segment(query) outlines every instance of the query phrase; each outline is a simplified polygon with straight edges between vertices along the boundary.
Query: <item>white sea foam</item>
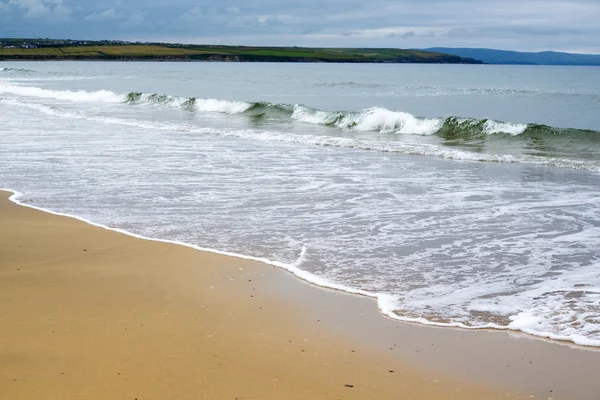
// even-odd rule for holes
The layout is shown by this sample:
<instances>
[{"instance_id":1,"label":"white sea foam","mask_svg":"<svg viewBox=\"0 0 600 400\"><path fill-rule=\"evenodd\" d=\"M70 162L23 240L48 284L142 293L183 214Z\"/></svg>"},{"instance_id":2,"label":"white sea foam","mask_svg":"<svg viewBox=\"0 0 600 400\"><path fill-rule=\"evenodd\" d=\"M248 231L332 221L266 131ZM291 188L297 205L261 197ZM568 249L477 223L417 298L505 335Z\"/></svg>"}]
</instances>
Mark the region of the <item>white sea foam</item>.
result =
<instances>
[{"instance_id":1,"label":"white sea foam","mask_svg":"<svg viewBox=\"0 0 600 400\"><path fill-rule=\"evenodd\" d=\"M155 121L150 121L131 119L126 119L113 117L94 115L73 111L64 111L51 106L35 103L29 103L23 102L13 99L0 98L0 103L20 107L27 108L50 115L62 118L75 119L97 122L107 124L127 126L146 129L151 129L167 131L187 131L194 130L200 133L206 133L206 129L195 129L189 125L168 123L162 123Z\"/></svg>"},{"instance_id":2,"label":"white sea foam","mask_svg":"<svg viewBox=\"0 0 600 400\"><path fill-rule=\"evenodd\" d=\"M207 112L217 112L229 114L237 114L242 113L246 111L251 107L250 103L235 101L220 100L214 99L196 99L194 103L194 109L198 111Z\"/></svg>"},{"instance_id":3,"label":"white sea foam","mask_svg":"<svg viewBox=\"0 0 600 400\"><path fill-rule=\"evenodd\" d=\"M358 114L350 115L339 123L338 126L342 126L351 127L357 130L366 131L394 132L398 133L424 135L431 135L436 133L443 123L443 119L438 119L418 118L409 113L403 112L397 112L382 108L373 108L362 111Z\"/></svg>"},{"instance_id":4,"label":"white sea foam","mask_svg":"<svg viewBox=\"0 0 600 400\"><path fill-rule=\"evenodd\" d=\"M107 90L91 91L86 91L52 90L35 87L10 84L6 82L0 82L0 93L13 94L21 96L72 101L75 102L88 102L121 103L127 101L127 95L115 93ZM242 113L252 106L250 103L243 102L212 99L194 99L193 104L193 108L198 111L205 112L216 112L230 114L235 114ZM185 97L142 93L135 102L137 104L158 104L164 106L175 108L179 108L184 107L191 103L191 99Z\"/></svg>"},{"instance_id":5,"label":"white sea foam","mask_svg":"<svg viewBox=\"0 0 600 400\"><path fill-rule=\"evenodd\" d=\"M125 101L125 97L108 90L103 90L90 92L82 90L77 91L63 90L53 90L34 87L9 84L5 82L0 82L0 93L13 94L21 96L72 101L77 102L94 102L117 103Z\"/></svg>"},{"instance_id":6,"label":"white sea foam","mask_svg":"<svg viewBox=\"0 0 600 400\"><path fill-rule=\"evenodd\" d=\"M528 126L527 124L512 123L502 122L491 120L487 120L484 124L484 130L487 134L491 134L506 133L514 136L522 134L526 130Z\"/></svg>"},{"instance_id":7,"label":"white sea foam","mask_svg":"<svg viewBox=\"0 0 600 400\"><path fill-rule=\"evenodd\" d=\"M418 118L409 113L394 111L382 108L372 108L364 110L358 113L331 112L319 110L315 110L301 105L295 105L293 110L292 119L307 123L325 125L334 125L340 128L362 131L373 131L423 135L430 135L434 134L439 130L443 123L443 119L431 118Z\"/></svg>"},{"instance_id":8,"label":"white sea foam","mask_svg":"<svg viewBox=\"0 0 600 400\"><path fill-rule=\"evenodd\" d=\"M312 109L308 107L300 105L293 105L293 112L291 118L298 121L306 123L314 124L323 125L331 124L335 122L340 113L330 112Z\"/></svg>"},{"instance_id":9,"label":"white sea foam","mask_svg":"<svg viewBox=\"0 0 600 400\"><path fill-rule=\"evenodd\" d=\"M159 105L172 108L182 108L187 107L190 103L190 99L182 97L176 96L165 95L146 93L142 93L136 96L135 100L128 100L128 102L138 105Z\"/></svg>"},{"instance_id":10,"label":"white sea foam","mask_svg":"<svg viewBox=\"0 0 600 400\"><path fill-rule=\"evenodd\" d=\"M306 123L325 125L334 125L340 128L362 131L375 131L385 133L391 133L421 135L434 135L441 129L446 120L442 118L420 118L406 112L394 111L383 108L369 108L357 113L330 112L313 109L295 104L293 113L291 118ZM518 124L487 120L484 124L484 132L488 134L495 134L504 133L514 135L522 134L527 128L528 124ZM473 119L459 118L457 122L463 125L477 125L481 121Z\"/></svg>"},{"instance_id":11,"label":"white sea foam","mask_svg":"<svg viewBox=\"0 0 600 400\"><path fill-rule=\"evenodd\" d=\"M270 259L200 246L180 241L144 236L130 231L101 224L76 215L59 212L25 203L19 200L24 195L14 189L6 188L0 188L0 190L14 193L8 200L20 205L52 214L76 219L97 227L145 240L166 243L188 247L197 250L254 261L278 267L288 271L306 282L325 288L373 298L377 301L378 307L382 314L390 318L402 321L442 327L468 329L492 329L520 331L535 336L563 341L568 341L582 346L600 347L600 339L589 338L586 333L594 334L600 331L600 287L577 290L592 295L589 301L599 309L582 314L576 310L564 313L564 297L553 300L546 298L541 303L542 311L536 307L509 317L513 321L507 325L488 323L474 325L457 321L453 322L436 322L423 317L414 317L404 316L396 311L404 306L400 303L398 297L388 294L371 292L344 285L301 269L309 249L303 245L297 259L292 262L275 261ZM561 334L552 333L556 328L557 310L563 310L559 315L564 324L582 327L585 329L567 329ZM473 297L473 288L469 288L470 297ZM538 292L543 293L549 288L541 288ZM434 305L430 299L426 306ZM573 292L572 288L564 291ZM548 315L542 314L544 310Z\"/></svg>"},{"instance_id":12,"label":"white sea foam","mask_svg":"<svg viewBox=\"0 0 600 400\"><path fill-rule=\"evenodd\" d=\"M173 108L190 108L196 111L203 112L213 112L229 114L239 114L248 110L253 104L245 102L199 98L191 98L158 94L142 93L135 99L130 102L135 104L158 105Z\"/></svg>"},{"instance_id":13,"label":"white sea foam","mask_svg":"<svg viewBox=\"0 0 600 400\"><path fill-rule=\"evenodd\" d=\"M298 257L295 261L286 263L286 262L275 261L262 257L258 257L199 246L192 244L174 240L155 238L137 234L123 229L108 226L76 215L59 212L25 203L18 199L24 195L22 193L10 188L0 188L0 191L5 191L13 193L9 198L9 200L21 206L43 211L51 214L75 219L97 227L134 237L145 240L173 244L191 248L202 251L243 259L254 261L278 267L287 270L303 280L321 287L369 297L379 298L381 296L362 290L353 288L338 284L327 279L313 274L300 268L305 259L308 250L306 246L302 246ZM380 295L384 298L386 295Z\"/></svg>"}]
</instances>

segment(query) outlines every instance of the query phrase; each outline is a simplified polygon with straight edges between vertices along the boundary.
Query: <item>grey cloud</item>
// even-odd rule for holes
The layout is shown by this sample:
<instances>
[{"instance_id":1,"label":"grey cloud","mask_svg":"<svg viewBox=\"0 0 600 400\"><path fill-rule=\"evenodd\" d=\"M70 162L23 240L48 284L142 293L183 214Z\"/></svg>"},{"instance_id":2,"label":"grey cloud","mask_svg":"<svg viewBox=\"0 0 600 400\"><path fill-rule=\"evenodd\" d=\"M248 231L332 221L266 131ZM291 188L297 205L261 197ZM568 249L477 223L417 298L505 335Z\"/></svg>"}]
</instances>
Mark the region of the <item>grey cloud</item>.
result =
<instances>
[{"instance_id":1,"label":"grey cloud","mask_svg":"<svg viewBox=\"0 0 600 400\"><path fill-rule=\"evenodd\" d=\"M63 20L68 18L72 12L71 8L64 5L62 0L8 0L7 6L13 6L22 12L23 19L44 19L48 21L53 20Z\"/></svg>"},{"instance_id":2,"label":"grey cloud","mask_svg":"<svg viewBox=\"0 0 600 400\"><path fill-rule=\"evenodd\" d=\"M467 29L460 27L455 27L457 28L452 28L448 30L447 35L449 37L459 38L462 37L467 37L472 35Z\"/></svg>"},{"instance_id":3,"label":"grey cloud","mask_svg":"<svg viewBox=\"0 0 600 400\"><path fill-rule=\"evenodd\" d=\"M96 21L115 20L115 19L124 17L124 13L120 12L118 12L113 8L100 12L95 12L85 17L85 20L90 21Z\"/></svg>"},{"instance_id":4,"label":"grey cloud","mask_svg":"<svg viewBox=\"0 0 600 400\"><path fill-rule=\"evenodd\" d=\"M237 7L226 7L225 11L229 14L240 14L241 12L241 10Z\"/></svg>"},{"instance_id":5,"label":"grey cloud","mask_svg":"<svg viewBox=\"0 0 600 400\"><path fill-rule=\"evenodd\" d=\"M386 34L385 33L385 37L392 38L396 38L396 37L405 39L414 37L417 34L413 31L407 31L409 32L402 33L398 33L394 32Z\"/></svg>"},{"instance_id":6,"label":"grey cloud","mask_svg":"<svg viewBox=\"0 0 600 400\"><path fill-rule=\"evenodd\" d=\"M128 17L124 22L119 25L121 29L131 29L143 27L152 27L154 23L147 21L145 17L139 14L133 14Z\"/></svg>"},{"instance_id":7,"label":"grey cloud","mask_svg":"<svg viewBox=\"0 0 600 400\"><path fill-rule=\"evenodd\" d=\"M251 2L239 0L224 0L218 3L206 0L120 0L95 1L89 0L0 0L0 36L25 37L48 37L169 41L200 43L374 47L422 47L437 46L509 48L519 50L570 49L600 53L600 28L597 22L600 15L600 2L596 0L459 0L375 0L371 1L355 0L255 0Z\"/></svg>"}]
</instances>

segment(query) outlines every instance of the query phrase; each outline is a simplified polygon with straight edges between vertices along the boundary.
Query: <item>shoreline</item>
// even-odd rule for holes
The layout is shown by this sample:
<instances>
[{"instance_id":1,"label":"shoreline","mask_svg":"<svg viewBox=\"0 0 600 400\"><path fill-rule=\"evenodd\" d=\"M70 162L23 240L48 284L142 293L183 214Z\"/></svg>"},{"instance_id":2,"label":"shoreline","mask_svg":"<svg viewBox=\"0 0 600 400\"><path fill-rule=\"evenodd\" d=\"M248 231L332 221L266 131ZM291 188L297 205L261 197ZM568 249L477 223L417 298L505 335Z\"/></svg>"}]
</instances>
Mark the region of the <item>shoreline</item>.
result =
<instances>
[{"instance_id":1,"label":"shoreline","mask_svg":"<svg viewBox=\"0 0 600 400\"><path fill-rule=\"evenodd\" d=\"M4 328L0 343L0 398L85 399L114 398L165 399L230 398L248 399L315 398L400 398L412 393L423 399L502 399L503 391L443 378L435 379L415 368L410 368L387 354L378 354L326 326L336 323L333 309L316 321L310 311L278 304L268 290L273 276L281 289L289 274L257 262L208 253L167 243L156 243L97 228L84 222L20 206L7 200L2 192L0 215L4 223L0 231L0 322ZM298 282L294 277L293 286L313 292L318 289Z\"/></svg>"},{"instance_id":2,"label":"shoreline","mask_svg":"<svg viewBox=\"0 0 600 400\"><path fill-rule=\"evenodd\" d=\"M444 323L437 323L421 318L402 317L394 313L393 309L384 306L382 298L383 294L373 293L331 282L299 268L304 258L307 249L303 246L297 259L289 264L258 257L219 250L173 240L154 238L141 235L122 229L112 227L75 215L63 213L21 202L19 198L25 194L13 189L0 187L0 192L12 193L8 200L20 206L27 207L54 215L74 219L96 227L142 240L175 245L193 249L198 251L205 252L257 262L282 269L301 281L317 288L337 291L348 294L365 297L374 301L381 316L388 319L399 322L446 329L455 329L471 331L505 332L509 334L524 334L535 339L568 346L583 350L600 351L600 345L583 344L571 338L554 335L543 332L531 332L498 325L492 323L481 326L470 326L462 324Z\"/></svg>"},{"instance_id":3,"label":"shoreline","mask_svg":"<svg viewBox=\"0 0 600 400\"><path fill-rule=\"evenodd\" d=\"M49 398L98 398L99 393L126 393L132 388L147 392L139 398L194 398L214 388L212 399L234 389L261 395L257 398L310 398L336 398L389 398L408 393L419 399L451 399L512 398L594 399L600 389L595 373L600 367L600 353L502 332L461 330L410 324L382 317L370 299L326 289L301 281L286 271L254 261L234 258L166 243L144 240L98 228L77 218L69 218L8 200L8 193L0 193L0 214L7 223L0 231L0 310L0 322L9 329L0 342L0 381L0 393L5 390L15 399L32 398L31 394L43 390ZM198 370L197 360L218 348L218 357L228 361L208 371ZM59 370L48 371L57 362L78 367L67 372L78 377L67 385L54 381ZM120 371L109 377L103 373L115 366L115 360L137 364L129 369L127 382L121 382ZM216 378L218 382L200 390L187 369ZM170 372L166 378L163 365L138 370L136 365L154 365L156 357L185 375L186 380ZM62 343L46 331L54 326L68 337ZM282 370L277 381L253 381ZM211 343L222 335L227 338L216 347L204 343L210 335ZM126 332L116 328L133 329L134 322L150 328ZM85 359L81 359L69 349L86 349ZM44 308L61 299L60 306L44 314ZM224 376L217 367L233 364ZM83 373L92 363L97 374ZM189 388L175 395L174 388ZM128 346L137 347L143 337L134 355Z\"/></svg>"}]
</instances>

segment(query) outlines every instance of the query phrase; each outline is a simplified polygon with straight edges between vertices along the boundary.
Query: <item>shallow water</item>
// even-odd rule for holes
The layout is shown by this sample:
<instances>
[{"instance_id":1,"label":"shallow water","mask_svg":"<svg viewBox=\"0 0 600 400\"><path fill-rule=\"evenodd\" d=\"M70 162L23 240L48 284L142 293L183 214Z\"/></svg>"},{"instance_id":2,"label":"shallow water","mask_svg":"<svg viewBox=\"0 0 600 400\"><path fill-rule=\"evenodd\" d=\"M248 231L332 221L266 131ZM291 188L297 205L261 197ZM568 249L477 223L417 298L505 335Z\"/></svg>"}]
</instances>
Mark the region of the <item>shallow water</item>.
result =
<instances>
[{"instance_id":1,"label":"shallow water","mask_svg":"<svg viewBox=\"0 0 600 400\"><path fill-rule=\"evenodd\" d=\"M308 281L376 296L383 312L397 318L444 325L512 329L592 346L600 346L600 68L424 65L241 64L211 63L67 63L13 63L0 65L0 186L18 189L31 204L78 216L143 235L282 262Z\"/></svg>"}]
</instances>

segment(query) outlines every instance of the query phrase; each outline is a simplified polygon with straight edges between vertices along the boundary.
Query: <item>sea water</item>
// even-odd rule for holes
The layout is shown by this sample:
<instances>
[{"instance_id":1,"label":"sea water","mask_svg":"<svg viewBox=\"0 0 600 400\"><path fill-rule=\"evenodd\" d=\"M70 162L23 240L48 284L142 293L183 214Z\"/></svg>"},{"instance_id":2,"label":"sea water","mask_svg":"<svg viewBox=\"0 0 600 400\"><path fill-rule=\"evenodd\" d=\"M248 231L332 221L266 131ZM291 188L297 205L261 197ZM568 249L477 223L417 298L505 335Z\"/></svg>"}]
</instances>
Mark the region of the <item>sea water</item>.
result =
<instances>
[{"instance_id":1,"label":"sea water","mask_svg":"<svg viewBox=\"0 0 600 400\"><path fill-rule=\"evenodd\" d=\"M396 319L446 326L507 329L600 347L600 68L523 66L192 63L25 62L0 64L0 186L23 192L20 201L147 237L169 240L271 262L313 283L375 297L382 312Z\"/></svg>"}]
</instances>

